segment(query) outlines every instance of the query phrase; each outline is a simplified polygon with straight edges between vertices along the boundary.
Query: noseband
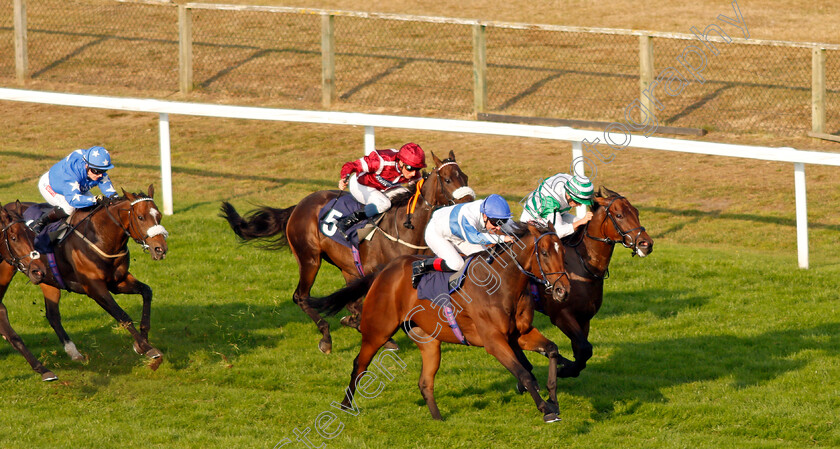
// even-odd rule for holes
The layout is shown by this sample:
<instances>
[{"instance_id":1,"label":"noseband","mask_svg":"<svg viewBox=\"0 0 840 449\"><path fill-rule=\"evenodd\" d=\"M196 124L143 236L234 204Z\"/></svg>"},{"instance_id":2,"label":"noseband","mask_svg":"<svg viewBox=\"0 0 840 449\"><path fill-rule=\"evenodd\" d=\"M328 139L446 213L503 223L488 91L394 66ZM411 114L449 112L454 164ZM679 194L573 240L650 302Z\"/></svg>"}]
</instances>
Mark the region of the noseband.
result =
<instances>
[{"instance_id":1,"label":"noseband","mask_svg":"<svg viewBox=\"0 0 840 449\"><path fill-rule=\"evenodd\" d=\"M450 193L444 189L442 177L440 174L440 170L448 165L453 165L458 166L457 162L453 161L448 161L435 168L434 173L436 174L438 182L438 189L447 200L448 205L454 205L460 199L470 195L475 196L475 192L469 186L462 186L455 190L454 192Z\"/></svg>"},{"instance_id":2,"label":"noseband","mask_svg":"<svg viewBox=\"0 0 840 449\"><path fill-rule=\"evenodd\" d=\"M541 260L538 254L538 245L540 240L545 237L551 235L558 235L554 232L545 232L535 239L533 254L537 261L537 263L540 273L539 277L532 273L524 269L524 267L517 261L515 257L512 257L514 263L521 272L537 283L543 285L549 294L556 286L556 283L564 276L568 276L567 272L554 272L546 273L542 267ZM548 281L548 275L560 275L553 283Z\"/></svg>"},{"instance_id":3,"label":"noseband","mask_svg":"<svg viewBox=\"0 0 840 449\"><path fill-rule=\"evenodd\" d=\"M153 201L153 198L139 198L130 202L128 209L119 209L118 216L119 212L128 211L128 226L124 227L119 219L114 217L106 206L106 210L110 218L122 229L126 236L133 240L142 247L147 253L150 247L146 242L146 240L161 234L167 239L169 234L163 226L158 224L151 226L142 238L135 237L134 234L141 234L138 232L132 232L139 226L135 222L136 220L132 218L133 208L136 203L147 201Z\"/></svg>"},{"instance_id":4,"label":"noseband","mask_svg":"<svg viewBox=\"0 0 840 449\"><path fill-rule=\"evenodd\" d=\"M11 226L18 223L26 223L21 219L19 220L14 220L5 226L0 231L3 235L3 239L11 260L6 260L4 257L4 261L15 267L19 271L28 275L29 268L34 260L40 259L40 252L33 250L27 255L21 258L16 255L9 241L8 231ZM29 258L30 260L28 265L24 263L24 259Z\"/></svg>"},{"instance_id":5,"label":"noseband","mask_svg":"<svg viewBox=\"0 0 840 449\"><path fill-rule=\"evenodd\" d=\"M626 248L630 248L634 257L637 252L638 239L645 230L643 226L631 229L626 231L622 230L617 221L610 211L610 208L616 200L625 198L621 196L617 196L612 198L606 209L605 215L610 219L615 229L619 234L622 237L621 240L614 240L607 238L600 238L592 236L588 232L588 225L585 231L587 237L594 240L610 244L620 243ZM639 231L633 237L630 233L635 231Z\"/></svg>"}]
</instances>

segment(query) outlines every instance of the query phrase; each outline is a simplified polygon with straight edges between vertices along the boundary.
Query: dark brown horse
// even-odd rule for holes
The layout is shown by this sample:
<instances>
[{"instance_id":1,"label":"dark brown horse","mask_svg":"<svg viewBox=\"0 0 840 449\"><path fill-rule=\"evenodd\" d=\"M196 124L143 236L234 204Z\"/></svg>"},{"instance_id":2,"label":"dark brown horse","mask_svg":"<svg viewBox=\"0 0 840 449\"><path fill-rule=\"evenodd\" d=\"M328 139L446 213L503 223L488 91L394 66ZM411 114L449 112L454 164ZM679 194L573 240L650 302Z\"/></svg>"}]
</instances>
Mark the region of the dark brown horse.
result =
<instances>
[{"instance_id":1,"label":"dark brown horse","mask_svg":"<svg viewBox=\"0 0 840 449\"><path fill-rule=\"evenodd\" d=\"M34 248L34 234L26 225L21 215L14 211L0 208L0 249L0 255L2 259L0 271L0 311L0 334L17 350L21 353L33 369L40 374L43 381L51 381L58 378L44 366L27 348L20 337L10 325L7 308L2 302L3 295L16 270L25 274L33 284L38 284L44 279L47 268L45 262Z\"/></svg>"},{"instance_id":2,"label":"dark brown horse","mask_svg":"<svg viewBox=\"0 0 840 449\"><path fill-rule=\"evenodd\" d=\"M602 306L604 281L608 276L608 267L616 244L621 244L632 251L632 255L646 256L653 251L653 240L641 225L638 211L624 196L603 187L596 194L592 208L593 216L587 225L571 236L564 238L565 252L565 264L570 275L571 289L565 302L545 301L541 308L551 320L571 341L574 361L562 358L558 376L563 377L577 377L592 355L592 346L588 339L591 320ZM542 298L547 297L543 291Z\"/></svg>"},{"instance_id":3,"label":"dark brown horse","mask_svg":"<svg viewBox=\"0 0 840 449\"><path fill-rule=\"evenodd\" d=\"M552 292L553 301L562 301L570 284L563 263L563 245L552 229L539 228L534 224L519 223L514 233L518 238L511 246L497 244L493 264L488 264L484 255L475 259L468 270L463 287L452 294L451 303L458 312L457 321L467 342L473 346L482 346L514 375L531 395L546 422L557 421L556 377L559 354L556 346L532 326L534 308L530 298L522 295L530 279L537 279ZM419 387L433 418L442 419L434 398L434 378L440 364L440 342L461 343L444 319L442 326L439 307L418 298L417 291L411 285L411 264L418 256L403 256L394 260L378 273L370 274L325 298L308 300L312 307L334 313L366 291L361 320L362 346L354 362L349 385L342 406L351 409L357 385L375 354L402 325L421 351L422 363ZM519 361L516 350L531 350L546 354L551 359L548 377L549 403L542 399L532 376Z\"/></svg>"},{"instance_id":4,"label":"dark brown horse","mask_svg":"<svg viewBox=\"0 0 840 449\"><path fill-rule=\"evenodd\" d=\"M292 299L315 322L322 334L318 349L325 353L331 353L331 336L328 322L306 304L304 300L310 297L310 292L323 259L338 267L347 281L360 277L351 250L326 236L319 229L319 212L324 206L344 193L336 190L317 191L307 196L296 205L283 209L263 207L241 217L230 203L223 203L221 216L226 219L237 236L246 241L257 239L272 239L274 243L266 247L276 250L288 244L299 265L299 282ZM468 177L461 170L455 159L454 153L450 151L449 158L442 161L431 153L436 166L429 175L425 177L417 199L407 196L392 201L392 207L385 214L372 238L360 245L359 251L364 273L371 273L378 267L401 255L423 253L426 249L423 234L434 207L475 200L475 194L468 186ZM353 315L341 322L357 328L361 302L346 305ZM406 202L417 205L411 217L412 229L404 226L407 216Z\"/></svg>"},{"instance_id":5,"label":"dark brown horse","mask_svg":"<svg viewBox=\"0 0 840 449\"><path fill-rule=\"evenodd\" d=\"M87 295L93 299L125 328L130 332L134 339L133 350L154 360L150 367L156 369L161 360L161 352L149 344L148 337L152 296L151 287L137 280L129 271L130 256L127 242L132 239L150 252L152 260L163 260L167 251L167 232L160 224L162 215L153 200L154 189L150 184L148 194L142 193L136 194L123 192L124 197L106 198L94 207L75 211L71 218L70 224L72 231L55 247L55 258L61 281L49 272L40 285L45 298L46 316L67 353L74 361L84 359L62 326L59 308L61 289ZM140 294L144 300L139 333L129 316L115 301L111 294ZM7 264L0 264L0 293L4 293L14 274L14 269ZM22 215L24 209L34 204L17 202L6 205L6 209Z\"/></svg>"}]
</instances>

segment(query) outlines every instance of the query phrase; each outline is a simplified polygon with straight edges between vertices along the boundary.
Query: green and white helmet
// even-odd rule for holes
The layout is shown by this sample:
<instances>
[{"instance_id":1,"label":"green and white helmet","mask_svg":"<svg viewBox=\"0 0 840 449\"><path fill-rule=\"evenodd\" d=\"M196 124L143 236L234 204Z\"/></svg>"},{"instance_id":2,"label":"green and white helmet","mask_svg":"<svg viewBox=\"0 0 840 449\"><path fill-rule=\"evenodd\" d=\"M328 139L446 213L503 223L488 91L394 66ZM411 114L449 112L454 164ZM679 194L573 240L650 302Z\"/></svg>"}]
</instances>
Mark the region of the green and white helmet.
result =
<instances>
[{"instance_id":1,"label":"green and white helmet","mask_svg":"<svg viewBox=\"0 0 840 449\"><path fill-rule=\"evenodd\" d=\"M584 176L575 175L568 180L565 184L565 189L571 199L581 204L592 206L592 199L594 195L594 188L590 180Z\"/></svg>"}]
</instances>

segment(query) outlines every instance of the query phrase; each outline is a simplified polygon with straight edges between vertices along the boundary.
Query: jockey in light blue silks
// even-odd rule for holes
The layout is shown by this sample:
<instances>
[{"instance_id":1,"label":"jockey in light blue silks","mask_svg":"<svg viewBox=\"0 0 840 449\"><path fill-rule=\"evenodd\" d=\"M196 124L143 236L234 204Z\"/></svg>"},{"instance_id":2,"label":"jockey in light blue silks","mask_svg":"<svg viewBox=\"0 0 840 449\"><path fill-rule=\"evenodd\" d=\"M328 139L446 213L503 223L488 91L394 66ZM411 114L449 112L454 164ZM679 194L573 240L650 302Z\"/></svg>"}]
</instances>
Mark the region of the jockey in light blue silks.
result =
<instances>
[{"instance_id":1,"label":"jockey in light blue silks","mask_svg":"<svg viewBox=\"0 0 840 449\"><path fill-rule=\"evenodd\" d=\"M425 231L425 242L437 257L412 262L412 282L415 288L423 274L433 271L457 271L465 264L464 259L460 254L469 255L477 253L492 245L503 242L509 242L514 239L501 231L501 227L512 218L512 213L505 199L498 194L492 194L485 199L441 208L433 213Z\"/></svg>"},{"instance_id":2,"label":"jockey in light blue silks","mask_svg":"<svg viewBox=\"0 0 840 449\"><path fill-rule=\"evenodd\" d=\"M55 207L30 224L31 229L38 233L49 223L69 216L75 209L90 207L97 203L96 197L89 193L91 187L98 186L103 195L110 197L117 195L106 170L114 168L109 152L103 146L94 146L87 149L76 150L55 164L40 178L38 186L40 192L47 202Z\"/></svg>"}]
</instances>

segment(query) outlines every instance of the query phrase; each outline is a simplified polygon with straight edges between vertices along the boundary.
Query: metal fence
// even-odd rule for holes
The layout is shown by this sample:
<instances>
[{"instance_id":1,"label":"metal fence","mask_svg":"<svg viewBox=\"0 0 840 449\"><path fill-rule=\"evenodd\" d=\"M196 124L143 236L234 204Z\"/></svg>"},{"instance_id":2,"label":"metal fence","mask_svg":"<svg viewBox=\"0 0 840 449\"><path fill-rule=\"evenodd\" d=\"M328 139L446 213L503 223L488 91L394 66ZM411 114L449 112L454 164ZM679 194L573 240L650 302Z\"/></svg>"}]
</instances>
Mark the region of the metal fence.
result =
<instances>
[{"instance_id":1,"label":"metal fence","mask_svg":"<svg viewBox=\"0 0 840 449\"><path fill-rule=\"evenodd\" d=\"M61 85L61 89L83 93L136 94L162 98L180 90L192 99L298 108L315 108L465 117L477 112L543 118L613 121L623 118L625 108L640 96L640 32L473 21L426 17L285 8L156 3L151 1L119 2L108 0L0 0L0 85L33 87ZM825 47L825 133L840 133L840 45L767 42L764 46L738 39L730 43L717 43L720 54L708 56L705 83L690 82L677 96L658 95L662 109L656 111L660 125L742 133L804 134L812 129L812 83L813 47ZM678 56L688 45L701 45L692 36L652 32L654 74L677 63ZM27 63L24 79L16 79L13 3L26 4Z\"/></svg>"}]
</instances>

